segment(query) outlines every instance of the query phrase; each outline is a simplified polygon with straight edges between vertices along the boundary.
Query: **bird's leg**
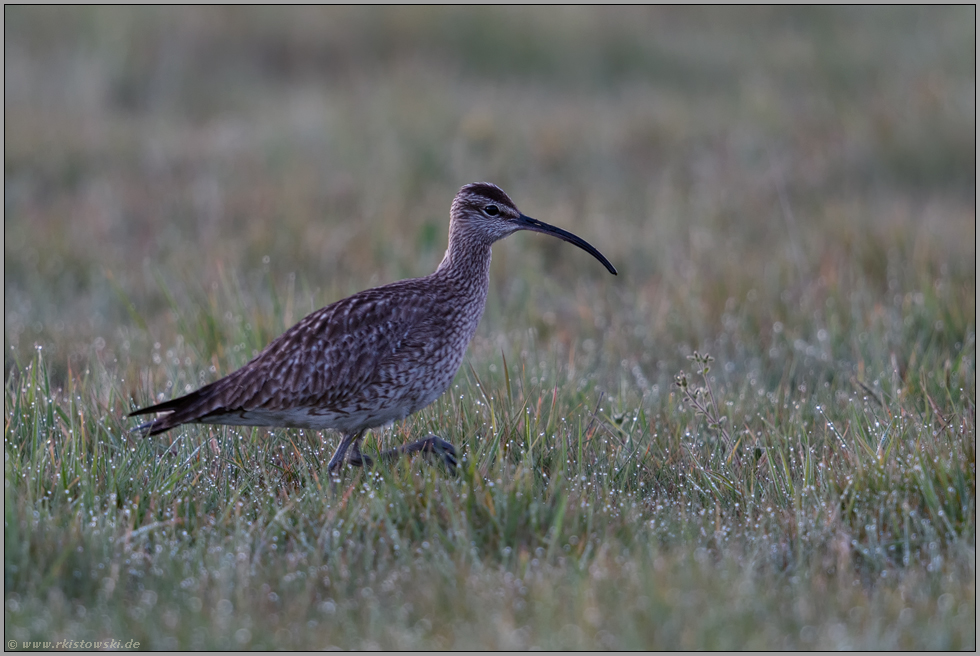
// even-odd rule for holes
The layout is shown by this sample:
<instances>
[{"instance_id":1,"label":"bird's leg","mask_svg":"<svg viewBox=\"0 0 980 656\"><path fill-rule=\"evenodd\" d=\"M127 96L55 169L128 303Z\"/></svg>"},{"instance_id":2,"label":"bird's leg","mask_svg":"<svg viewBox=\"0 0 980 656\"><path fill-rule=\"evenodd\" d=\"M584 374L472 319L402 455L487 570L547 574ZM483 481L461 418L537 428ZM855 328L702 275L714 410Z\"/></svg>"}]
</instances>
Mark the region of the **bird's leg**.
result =
<instances>
[{"instance_id":1,"label":"bird's leg","mask_svg":"<svg viewBox=\"0 0 980 656\"><path fill-rule=\"evenodd\" d=\"M438 455L450 471L455 474L458 464L456 457L456 450L452 444L435 435L431 435L418 441L382 452L379 457L382 461L390 462L404 456L420 452L427 457L433 454Z\"/></svg>"},{"instance_id":2,"label":"bird's leg","mask_svg":"<svg viewBox=\"0 0 980 656\"><path fill-rule=\"evenodd\" d=\"M361 453L359 446L360 446L360 440L357 440L351 445L350 454L347 461L351 466L357 466L366 468L370 468L374 466L374 461L372 458Z\"/></svg>"},{"instance_id":3,"label":"bird's leg","mask_svg":"<svg viewBox=\"0 0 980 656\"><path fill-rule=\"evenodd\" d=\"M381 462L392 462L399 458L417 453L421 453L427 457L433 454L438 455L446 465L450 472L455 473L458 466L455 449L452 444L435 435L431 435L427 438L405 445L384 451L378 455ZM352 466L370 468L374 466L375 460L359 451L363 432L362 433L345 435L340 445L330 461L328 468L330 472L336 473L345 462Z\"/></svg>"},{"instance_id":4,"label":"bird's leg","mask_svg":"<svg viewBox=\"0 0 980 656\"><path fill-rule=\"evenodd\" d=\"M328 465L328 471L336 474L347 459L347 452L353 446L353 451L351 459L351 464L360 465L363 457L360 453L359 448L359 444L364 434L364 430L351 433L345 433L340 444L331 458ZM357 462L353 462L356 456Z\"/></svg>"}]
</instances>

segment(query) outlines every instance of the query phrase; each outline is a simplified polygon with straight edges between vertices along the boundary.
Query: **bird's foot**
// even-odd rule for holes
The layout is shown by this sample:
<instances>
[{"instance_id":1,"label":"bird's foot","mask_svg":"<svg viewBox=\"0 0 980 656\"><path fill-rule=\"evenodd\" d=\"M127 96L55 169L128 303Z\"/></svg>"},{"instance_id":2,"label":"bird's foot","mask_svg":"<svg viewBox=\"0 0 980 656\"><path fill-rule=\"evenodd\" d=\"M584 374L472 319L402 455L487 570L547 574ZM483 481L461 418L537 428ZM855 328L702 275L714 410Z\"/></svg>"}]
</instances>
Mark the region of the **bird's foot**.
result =
<instances>
[{"instance_id":1,"label":"bird's foot","mask_svg":"<svg viewBox=\"0 0 980 656\"><path fill-rule=\"evenodd\" d=\"M430 435L429 437L403 447L405 453L409 453L420 452L427 456L438 455L451 473L455 474L458 467L457 455L455 447L450 443L435 435Z\"/></svg>"},{"instance_id":2,"label":"bird's foot","mask_svg":"<svg viewBox=\"0 0 980 656\"><path fill-rule=\"evenodd\" d=\"M455 474L458 466L457 455L455 448L452 444L435 435L430 436L418 441L382 452L379 456L380 461L391 462L402 457L420 453L427 457L435 455L440 457L451 473ZM370 468L376 464L374 459L361 453L360 450L352 447L346 463L352 466ZM335 473L339 470L339 466L331 469L331 473Z\"/></svg>"},{"instance_id":3,"label":"bird's foot","mask_svg":"<svg viewBox=\"0 0 980 656\"><path fill-rule=\"evenodd\" d=\"M399 458L417 453L421 453L428 458L436 454L441 459L451 473L455 474L458 467L457 454L455 447L450 443L435 435L431 435L426 438L406 445L384 451L379 456L379 460L383 462L391 462ZM358 443L353 442L348 445L344 445L335 453L328 466L328 470L331 475L337 476L345 464L356 467L372 468L376 463L375 459L361 453Z\"/></svg>"},{"instance_id":4,"label":"bird's foot","mask_svg":"<svg viewBox=\"0 0 980 656\"><path fill-rule=\"evenodd\" d=\"M352 466L367 468L373 468L375 462L373 458L363 454L358 449L357 451L352 452L348 458L347 463Z\"/></svg>"}]
</instances>

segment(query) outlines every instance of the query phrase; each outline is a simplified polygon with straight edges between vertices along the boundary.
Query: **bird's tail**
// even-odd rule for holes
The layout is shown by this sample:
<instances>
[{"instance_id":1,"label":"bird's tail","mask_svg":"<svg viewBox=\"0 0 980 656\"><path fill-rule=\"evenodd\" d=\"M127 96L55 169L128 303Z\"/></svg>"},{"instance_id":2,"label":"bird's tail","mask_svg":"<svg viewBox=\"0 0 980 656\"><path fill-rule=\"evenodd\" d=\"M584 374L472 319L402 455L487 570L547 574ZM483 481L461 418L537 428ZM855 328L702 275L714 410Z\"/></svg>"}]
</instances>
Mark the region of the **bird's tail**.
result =
<instances>
[{"instance_id":1,"label":"bird's tail","mask_svg":"<svg viewBox=\"0 0 980 656\"><path fill-rule=\"evenodd\" d=\"M166 413L153 420L139 425L132 429L131 433L139 433L146 437L153 436L167 431L184 423L193 422L202 418L214 408L208 408L210 395L206 393L210 385L184 396L157 404L139 409L129 413L129 417L157 413Z\"/></svg>"}]
</instances>

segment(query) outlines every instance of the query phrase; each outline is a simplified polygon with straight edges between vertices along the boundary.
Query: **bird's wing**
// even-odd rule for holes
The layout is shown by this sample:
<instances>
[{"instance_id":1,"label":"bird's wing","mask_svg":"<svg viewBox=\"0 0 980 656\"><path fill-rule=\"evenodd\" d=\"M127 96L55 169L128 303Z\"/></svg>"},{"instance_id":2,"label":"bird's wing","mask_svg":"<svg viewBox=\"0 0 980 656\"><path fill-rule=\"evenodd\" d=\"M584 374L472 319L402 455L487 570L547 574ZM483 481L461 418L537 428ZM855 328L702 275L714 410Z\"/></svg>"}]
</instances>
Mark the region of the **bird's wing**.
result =
<instances>
[{"instance_id":1,"label":"bird's wing","mask_svg":"<svg viewBox=\"0 0 980 656\"><path fill-rule=\"evenodd\" d=\"M183 397L136 411L133 415L169 411L169 414L141 427L153 435L184 423L212 419L224 415L240 415L249 411L284 411L312 408L324 411L344 412L376 378L379 364L393 356L416 326L426 322L426 305L408 289L396 287L397 283L386 288L369 289L334 303L309 315L285 332L244 367Z\"/></svg>"},{"instance_id":2,"label":"bird's wing","mask_svg":"<svg viewBox=\"0 0 980 656\"><path fill-rule=\"evenodd\" d=\"M415 307L400 303L389 295L362 294L344 300L310 316L271 345L249 367L248 382L240 381L232 403L243 408L259 407L276 410L314 405L330 409L341 408L357 395L374 376L378 361L399 348L400 342L419 317Z\"/></svg>"}]
</instances>

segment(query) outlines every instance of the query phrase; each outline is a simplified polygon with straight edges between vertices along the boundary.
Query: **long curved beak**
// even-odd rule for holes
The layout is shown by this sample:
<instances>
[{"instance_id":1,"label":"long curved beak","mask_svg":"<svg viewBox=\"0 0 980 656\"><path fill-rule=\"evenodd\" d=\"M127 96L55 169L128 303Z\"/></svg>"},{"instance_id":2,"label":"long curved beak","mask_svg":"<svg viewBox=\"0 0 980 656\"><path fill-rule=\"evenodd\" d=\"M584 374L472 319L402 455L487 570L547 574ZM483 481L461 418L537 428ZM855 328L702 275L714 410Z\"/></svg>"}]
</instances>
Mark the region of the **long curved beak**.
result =
<instances>
[{"instance_id":1,"label":"long curved beak","mask_svg":"<svg viewBox=\"0 0 980 656\"><path fill-rule=\"evenodd\" d=\"M551 235L577 246L590 254L602 263L610 273L617 276L617 270L599 251L586 241L571 233L554 226L521 214L515 221L519 228Z\"/></svg>"}]
</instances>

